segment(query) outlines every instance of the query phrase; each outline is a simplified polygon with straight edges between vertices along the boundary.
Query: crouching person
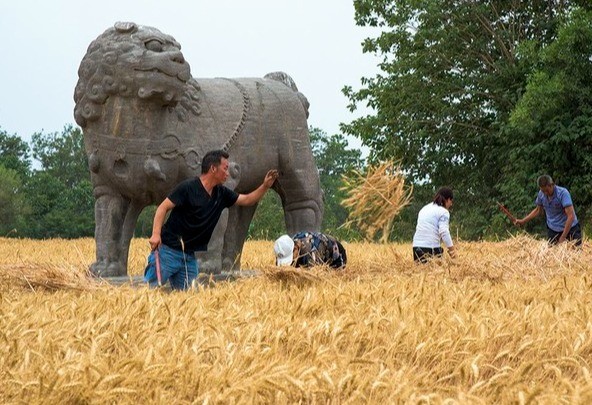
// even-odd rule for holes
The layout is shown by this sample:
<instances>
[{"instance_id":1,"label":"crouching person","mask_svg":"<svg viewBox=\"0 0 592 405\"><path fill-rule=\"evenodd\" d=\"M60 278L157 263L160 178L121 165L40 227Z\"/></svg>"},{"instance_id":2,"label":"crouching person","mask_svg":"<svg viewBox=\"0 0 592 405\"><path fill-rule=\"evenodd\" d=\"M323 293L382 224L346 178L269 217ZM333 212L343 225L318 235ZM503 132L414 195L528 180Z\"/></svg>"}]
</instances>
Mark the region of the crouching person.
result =
<instances>
[{"instance_id":1,"label":"crouching person","mask_svg":"<svg viewBox=\"0 0 592 405\"><path fill-rule=\"evenodd\" d=\"M346 266L347 260L347 256L346 251L342 244L334 237L322 233L312 232L299 232L293 236L283 235L274 242L274 251L276 258L276 266L310 267L318 265L327 265L338 270Z\"/></svg>"}]
</instances>

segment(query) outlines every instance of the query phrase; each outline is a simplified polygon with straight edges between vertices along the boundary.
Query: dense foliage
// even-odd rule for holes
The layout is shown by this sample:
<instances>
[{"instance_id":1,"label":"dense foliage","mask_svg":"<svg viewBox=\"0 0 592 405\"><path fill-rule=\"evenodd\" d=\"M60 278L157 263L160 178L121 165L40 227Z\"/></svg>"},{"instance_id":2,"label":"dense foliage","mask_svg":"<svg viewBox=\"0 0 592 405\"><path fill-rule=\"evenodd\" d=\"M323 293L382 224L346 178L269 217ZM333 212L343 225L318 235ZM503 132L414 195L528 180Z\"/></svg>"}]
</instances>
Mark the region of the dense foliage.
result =
<instances>
[{"instance_id":1,"label":"dense foliage","mask_svg":"<svg viewBox=\"0 0 592 405\"><path fill-rule=\"evenodd\" d=\"M375 27L382 32L376 37L366 39L363 45L364 52L381 55L380 73L370 78L362 78L362 88L356 92L349 85L344 88L352 110L363 103L372 108L372 113L343 126L344 132L360 138L370 148L371 160L400 158L412 182L426 189L426 197L440 185L451 185L457 192L455 207L458 213L456 225L462 236L472 238L501 233L508 229L508 224L496 208L496 201L504 202L521 216L531 210L536 190L537 175L547 173L572 191L578 215L584 220L592 204L591 168L588 150L592 139L591 67L592 4L588 1L553 0L537 2L494 0L480 1L448 0L355 0L356 24Z\"/></svg>"},{"instance_id":2,"label":"dense foliage","mask_svg":"<svg viewBox=\"0 0 592 405\"><path fill-rule=\"evenodd\" d=\"M3 221L0 227L0 235L40 238L59 237L71 238L94 235L94 201L86 157L84 150L82 133L78 127L66 126L61 133L37 133L32 136L31 147L16 135L10 135L0 129L0 201ZM30 158L32 154L39 166L33 169Z\"/></svg>"}]
</instances>

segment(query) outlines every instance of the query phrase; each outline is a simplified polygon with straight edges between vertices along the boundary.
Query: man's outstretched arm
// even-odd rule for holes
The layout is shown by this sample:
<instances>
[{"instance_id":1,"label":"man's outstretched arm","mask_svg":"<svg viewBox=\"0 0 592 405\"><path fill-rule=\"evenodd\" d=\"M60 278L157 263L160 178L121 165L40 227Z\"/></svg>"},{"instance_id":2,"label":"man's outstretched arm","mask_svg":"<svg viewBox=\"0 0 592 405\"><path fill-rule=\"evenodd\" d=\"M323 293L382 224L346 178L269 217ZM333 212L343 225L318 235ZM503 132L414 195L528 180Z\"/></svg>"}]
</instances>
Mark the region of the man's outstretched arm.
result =
<instances>
[{"instance_id":1,"label":"man's outstretched arm","mask_svg":"<svg viewBox=\"0 0 592 405\"><path fill-rule=\"evenodd\" d=\"M273 184L279 175L277 170L271 170L267 172L267 173L262 184L256 189L248 194L240 194L235 204L241 206L251 206L255 204L260 201L267 191Z\"/></svg>"}]
</instances>

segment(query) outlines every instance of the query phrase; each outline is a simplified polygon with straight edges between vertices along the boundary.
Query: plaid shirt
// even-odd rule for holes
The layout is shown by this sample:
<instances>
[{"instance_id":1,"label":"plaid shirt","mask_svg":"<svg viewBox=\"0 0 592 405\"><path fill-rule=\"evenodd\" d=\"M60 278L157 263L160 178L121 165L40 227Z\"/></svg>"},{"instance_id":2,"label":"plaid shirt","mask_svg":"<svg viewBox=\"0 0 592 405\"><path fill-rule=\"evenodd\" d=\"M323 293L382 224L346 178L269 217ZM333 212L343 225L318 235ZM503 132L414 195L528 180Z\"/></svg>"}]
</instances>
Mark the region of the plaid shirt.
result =
<instances>
[{"instance_id":1,"label":"plaid shirt","mask_svg":"<svg viewBox=\"0 0 592 405\"><path fill-rule=\"evenodd\" d=\"M343 247L334 237L320 233L312 232L300 232L292 237L294 241L297 252L296 267L311 267L317 265L328 265L334 268L340 268L346 265L347 259L346 253Z\"/></svg>"}]
</instances>

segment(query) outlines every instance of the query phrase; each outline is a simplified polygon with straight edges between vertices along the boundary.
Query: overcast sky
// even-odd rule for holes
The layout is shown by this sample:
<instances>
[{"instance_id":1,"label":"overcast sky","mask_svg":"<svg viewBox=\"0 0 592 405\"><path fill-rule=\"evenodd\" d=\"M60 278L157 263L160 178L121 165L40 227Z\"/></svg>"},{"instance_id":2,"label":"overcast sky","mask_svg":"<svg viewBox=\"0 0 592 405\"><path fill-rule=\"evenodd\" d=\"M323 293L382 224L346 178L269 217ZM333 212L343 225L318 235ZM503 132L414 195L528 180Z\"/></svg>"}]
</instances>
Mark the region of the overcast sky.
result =
<instances>
[{"instance_id":1,"label":"overcast sky","mask_svg":"<svg viewBox=\"0 0 592 405\"><path fill-rule=\"evenodd\" d=\"M80 0L35 1L31 0L0 0L0 37L3 43L0 64L0 128L11 134L17 134L28 141L34 132L60 132L65 124L73 124L73 91L78 78L77 69L91 41L117 21L132 21L142 25L152 26L173 37L180 43L194 78L223 77L261 77L270 72L283 71L289 74L311 103L309 124L324 130L330 135L339 132L339 122L349 122L361 113L353 115L347 110L347 100L340 91L345 84L360 88L360 77L376 75L378 59L372 55L362 54L361 41L374 32L355 25L353 0L197 0L139 1L105 0L89 2Z\"/></svg>"}]
</instances>

